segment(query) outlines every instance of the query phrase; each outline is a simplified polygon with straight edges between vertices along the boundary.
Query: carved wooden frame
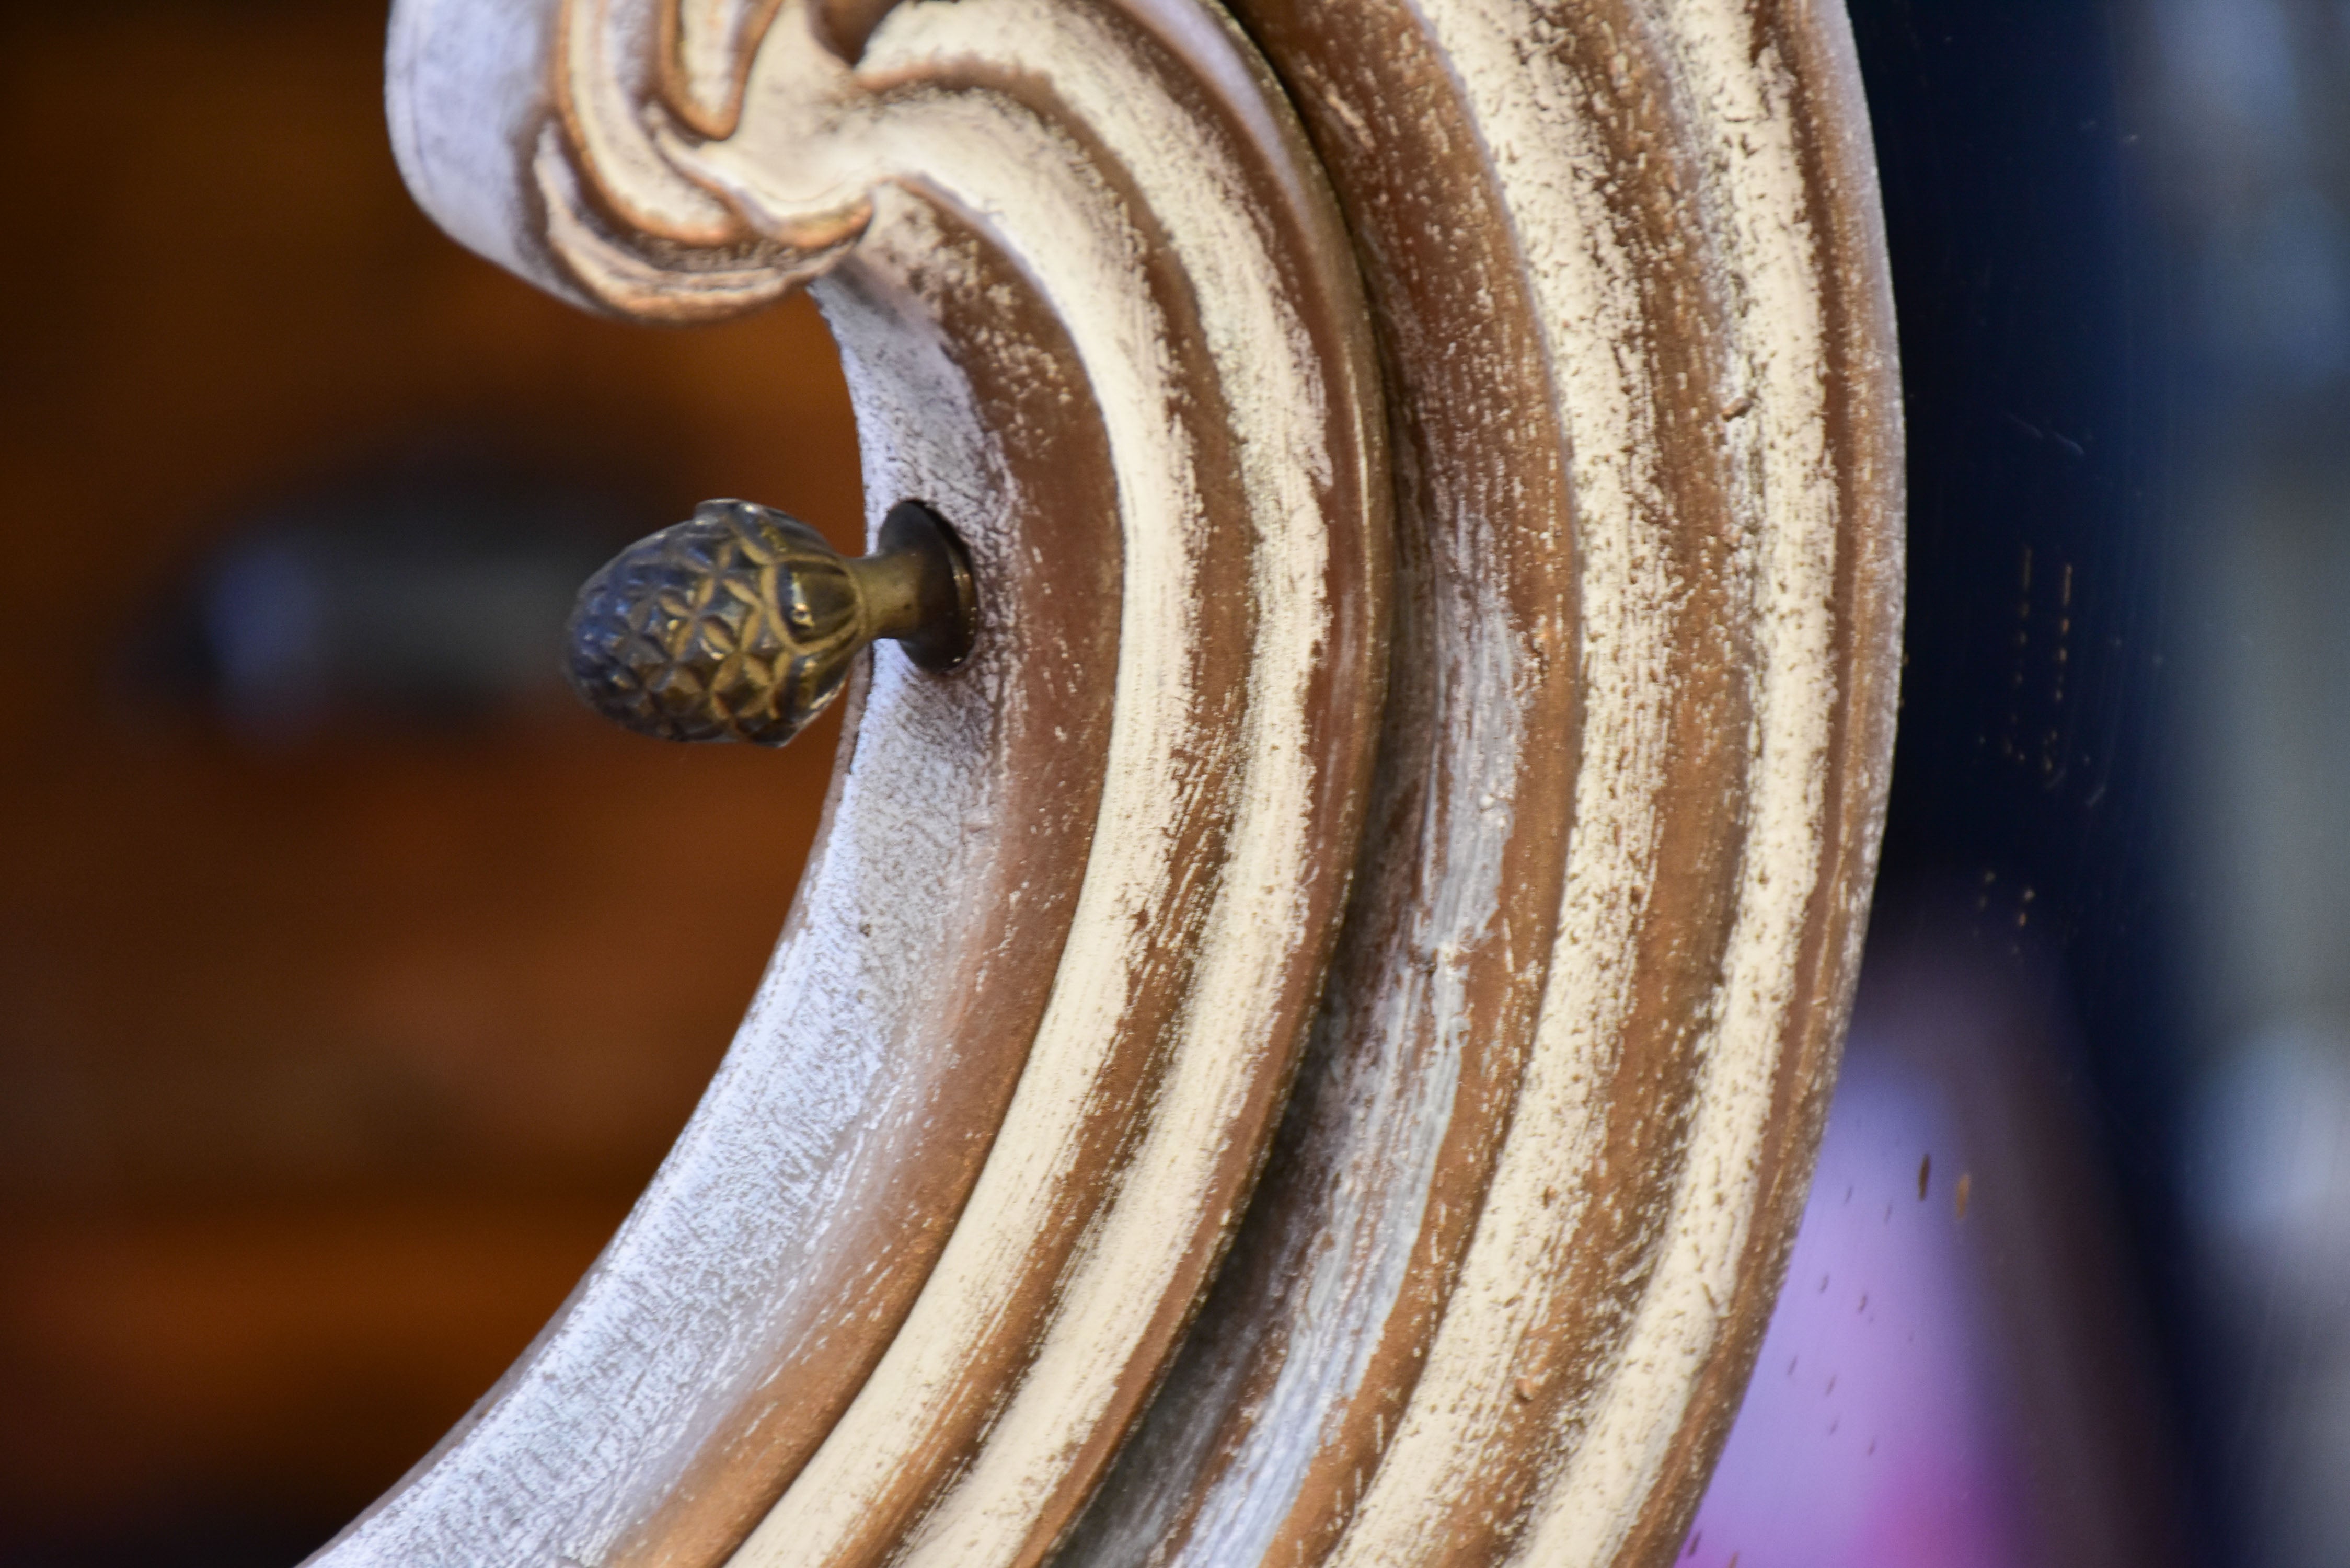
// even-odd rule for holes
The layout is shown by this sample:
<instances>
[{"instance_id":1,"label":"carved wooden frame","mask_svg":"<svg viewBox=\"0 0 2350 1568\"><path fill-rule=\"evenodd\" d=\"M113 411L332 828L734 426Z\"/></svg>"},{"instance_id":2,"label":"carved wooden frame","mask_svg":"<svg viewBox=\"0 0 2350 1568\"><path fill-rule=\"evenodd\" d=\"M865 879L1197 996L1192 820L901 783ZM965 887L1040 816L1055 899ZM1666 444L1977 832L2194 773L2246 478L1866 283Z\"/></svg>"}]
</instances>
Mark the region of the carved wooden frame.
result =
<instances>
[{"instance_id":1,"label":"carved wooden frame","mask_svg":"<svg viewBox=\"0 0 2350 1568\"><path fill-rule=\"evenodd\" d=\"M522 1361L431 1457L314 1561L382 1564L1336 1563L1663 1563L1676 1547L1742 1387L1801 1206L1853 980L1889 761L1898 618L1900 459L1892 324L1861 92L1835 0L399 0L389 59L394 142L417 195L463 241L581 304L651 320L697 320L814 287L839 341L858 409L872 515L919 498L962 530L984 593L978 652L941 678L882 648L859 680L820 840L770 971L706 1100L620 1234Z\"/></svg>"}]
</instances>

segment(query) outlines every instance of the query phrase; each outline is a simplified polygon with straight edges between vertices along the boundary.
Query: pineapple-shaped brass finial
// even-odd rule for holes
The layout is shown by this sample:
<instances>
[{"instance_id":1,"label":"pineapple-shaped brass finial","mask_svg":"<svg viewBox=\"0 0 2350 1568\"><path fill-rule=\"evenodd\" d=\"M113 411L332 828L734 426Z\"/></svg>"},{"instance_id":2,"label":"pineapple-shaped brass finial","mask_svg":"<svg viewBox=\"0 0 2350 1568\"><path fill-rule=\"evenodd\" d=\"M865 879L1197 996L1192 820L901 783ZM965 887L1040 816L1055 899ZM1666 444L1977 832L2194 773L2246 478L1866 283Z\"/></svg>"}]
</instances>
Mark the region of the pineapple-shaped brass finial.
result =
<instances>
[{"instance_id":1,"label":"pineapple-shaped brass finial","mask_svg":"<svg viewBox=\"0 0 2350 1568\"><path fill-rule=\"evenodd\" d=\"M573 686L596 711L640 734L681 741L739 740L776 747L792 739L838 694L856 655L876 639L898 639L919 666L934 670L951 670L967 656L977 628L976 591L966 556L946 524L920 503L902 502L886 516L875 556L844 558L807 524L771 508L723 499L701 504L692 518L631 545L581 587L568 627L567 671Z\"/></svg>"}]
</instances>

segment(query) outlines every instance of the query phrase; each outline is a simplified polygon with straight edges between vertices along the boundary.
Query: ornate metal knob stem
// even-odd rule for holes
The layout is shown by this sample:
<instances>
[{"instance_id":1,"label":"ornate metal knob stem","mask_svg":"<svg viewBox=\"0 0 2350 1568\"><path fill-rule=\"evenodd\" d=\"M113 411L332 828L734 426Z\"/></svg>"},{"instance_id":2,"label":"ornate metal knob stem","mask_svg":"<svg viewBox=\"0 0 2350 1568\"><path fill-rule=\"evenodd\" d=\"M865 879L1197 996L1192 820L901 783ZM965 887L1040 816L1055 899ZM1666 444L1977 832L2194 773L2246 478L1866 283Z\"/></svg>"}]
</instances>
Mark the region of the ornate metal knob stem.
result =
<instances>
[{"instance_id":1,"label":"ornate metal knob stem","mask_svg":"<svg viewBox=\"0 0 2350 1568\"><path fill-rule=\"evenodd\" d=\"M774 747L790 741L837 695L858 654L876 639L896 639L920 667L943 672L967 657L978 625L976 589L966 555L944 522L920 502L900 502L885 519L875 556L845 558L806 523L748 502L722 500L698 506L694 517L631 545L580 589L567 632L567 672L574 688L596 711L640 734L681 741L739 740Z\"/></svg>"}]
</instances>

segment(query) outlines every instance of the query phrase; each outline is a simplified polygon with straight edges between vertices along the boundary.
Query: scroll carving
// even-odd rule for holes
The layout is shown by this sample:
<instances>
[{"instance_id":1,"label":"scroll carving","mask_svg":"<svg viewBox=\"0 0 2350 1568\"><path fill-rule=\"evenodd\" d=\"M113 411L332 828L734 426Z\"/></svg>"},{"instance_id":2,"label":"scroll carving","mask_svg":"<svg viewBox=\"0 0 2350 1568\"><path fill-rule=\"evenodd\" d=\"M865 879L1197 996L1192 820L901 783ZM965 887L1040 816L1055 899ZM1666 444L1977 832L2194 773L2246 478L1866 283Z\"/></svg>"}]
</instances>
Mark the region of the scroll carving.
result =
<instances>
[{"instance_id":1,"label":"scroll carving","mask_svg":"<svg viewBox=\"0 0 2350 1568\"><path fill-rule=\"evenodd\" d=\"M1286 1564L1663 1563L1671 1554L1736 1405L1800 1210L1852 982L1885 792L1898 620L1900 469L1891 321L1860 95L1840 14L1819 0L400 0L390 57L394 134L411 185L452 233L560 294L644 320L702 320L813 286L836 330L858 401L873 515L918 499L953 522L986 592L976 654L958 674L926 675L884 647L861 675L817 858L729 1063L637 1212L543 1338L442 1449L324 1553L324 1563Z\"/></svg>"},{"instance_id":2,"label":"scroll carving","mask_svg":"<svg viewBox=\"0 0 2350 1568\"><path fill-rule=\"evenodd\" d=\"M1253 0L1248 23L1289 81L1356 232L1385 349L1402 545L1397 670L1361 884L1301 1087L1240 1246L1172 1378L1084 1529L1077 1560L1117 1563L1662 1563L1671 1559L1735 1407L1803 1199L1860 937L1885 785L1898 618L1900 452L1891 324L1857 79L1834 7L1766 4L1313 5Z\"/></svg>"},{"instance_id":3,"label":"scroll carving","mask_svg":"<svg viewBox=\"0 0 2350 1568\"><path fill-rule=\"evenodd\" d=\"M1156 1380L1246 1196L1317 996L1358 836L1386 659L1389 494L1365 308L1330 199L1261 67L1216 16L1184 3L1132 8L985 0L894 11L848 65L802 0L753 11L576 0L557 8L411 0L394 17L395 140L418 192L460 236L574 298L650 319L692 319L754 304L816 275L859 410L875 519L900 499L931 505L967 545L984 592L974 654L952 677L928 676L887 648L868 666L818 849L774 966L707 1100L629 1223L544 1338L445 1447L328 1552L330 1562L666 1563L1029 1559L1064 1529ZM746 49L734 109L722 60L725 37ZM691 119L662 96L665 77L691 88Z\"/></svg>"}]
</instances>

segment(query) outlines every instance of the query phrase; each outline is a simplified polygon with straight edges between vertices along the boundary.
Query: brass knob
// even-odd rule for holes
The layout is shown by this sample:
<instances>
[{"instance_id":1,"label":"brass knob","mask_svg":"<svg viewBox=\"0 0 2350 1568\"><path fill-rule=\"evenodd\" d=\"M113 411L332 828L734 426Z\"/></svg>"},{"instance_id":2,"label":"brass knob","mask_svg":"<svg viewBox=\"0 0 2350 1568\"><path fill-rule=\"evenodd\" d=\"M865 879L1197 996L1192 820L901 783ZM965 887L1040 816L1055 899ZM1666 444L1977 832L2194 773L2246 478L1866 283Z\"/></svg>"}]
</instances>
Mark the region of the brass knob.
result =
<instances>
[{"instance_id":1,"label":"brass knob","mask_svg":"<svg viewBox=\"0 0 2350 1568\"><path fill-rule=\"evenodd\" d=\"M977 629L977 600L968 557L946 524L920 502L901 502L885 517L876 555L845 558L808 525L772 508L725 499L701 504L692 518L636 542L589 578L580 590L567 629L567 674L578 694L598 712L640 734L680 741L739 740L774 747L790 741L837 695L858 652L877 639L897 639L920 667L939 672L966 659Z\"/></svg>"}]
</instances>

